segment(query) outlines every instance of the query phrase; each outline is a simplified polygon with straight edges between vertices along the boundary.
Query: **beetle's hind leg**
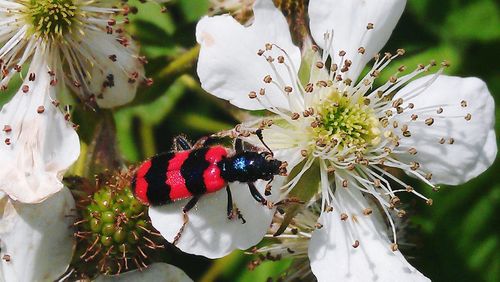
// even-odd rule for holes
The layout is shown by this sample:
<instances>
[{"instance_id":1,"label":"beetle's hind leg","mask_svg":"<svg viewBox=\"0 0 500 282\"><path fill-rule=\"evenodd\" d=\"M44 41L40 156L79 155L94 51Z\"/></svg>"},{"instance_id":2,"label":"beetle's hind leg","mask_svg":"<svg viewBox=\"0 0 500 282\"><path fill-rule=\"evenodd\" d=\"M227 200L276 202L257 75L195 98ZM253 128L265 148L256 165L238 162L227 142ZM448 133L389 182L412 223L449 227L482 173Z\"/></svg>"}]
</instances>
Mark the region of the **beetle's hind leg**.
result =
<instances>
[{"instance_id":1,"label":"beetle's hind leg","mask_svg":"<svg viewBox=\"0 0 500 282\"><path fill-rule=\"evenodd\" d=\"M230 221L231 220L236 216L242 221L242 225L243 224L247 223L245 219L239 210L238 208L234 209L234 203L232 199L232 194L229 186L226 187L227 195L227 217Z\"/></svg>"},{"instance_id":2,"label":"beetle's hind leg","mask_svg":"<svg viewBox=\"0 0 500 282\"><path fill-rule=\"evenodd\" d=\"M188 212L195 206L198 201L200 197L201 196L193 196L189 201L183 208L182 210L183 216L183 223L181 227L175 237L172 243L174 245L176 245L181 237L182 234L185 228L189 221L189 219Z\"/></svg>"},{"instance_id":3,"label":"beetle's hind leg","mask_svg":"<svg viewBox=\"0 0 500 282\"><path fill-rule=\"evenodd\" d=\"M186 137L182 135L181 135L174 137L173 143L173 147L174 151L178 151L189 150L193 148L192 144L188 141Z\"/></svg>"}]
</instances>

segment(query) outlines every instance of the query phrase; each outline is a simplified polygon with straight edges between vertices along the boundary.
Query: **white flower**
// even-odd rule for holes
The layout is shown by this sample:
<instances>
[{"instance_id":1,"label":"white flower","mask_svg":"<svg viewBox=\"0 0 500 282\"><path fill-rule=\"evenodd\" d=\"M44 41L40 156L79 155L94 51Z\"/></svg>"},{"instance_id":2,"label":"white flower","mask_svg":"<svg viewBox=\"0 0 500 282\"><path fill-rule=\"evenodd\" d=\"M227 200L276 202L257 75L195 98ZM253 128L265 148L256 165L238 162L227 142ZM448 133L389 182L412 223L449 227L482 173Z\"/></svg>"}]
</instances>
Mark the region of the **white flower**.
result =
<instances>
[{"instance_id":1,"label":"white flower","mask_svg":"<svg viewBox=\"0 0 500 282\"><path fill-rule=\"evenodd\" d=\"M135 270L127 272L118 275L108 276L100 275L93 281L98 282L109 282L132 281L158 281L161 276L161 281L168 282L192 282L193 280L188 277L182 270L172 265L164 263L154 263L143 270Z\"/></svg>"},{"instance_id":2,"label":"white flower","mask_svg":"<svg viewBox=\"0 0 500 282\"><path fill-rule=\"evenodd\" d=\"M64 92L64 87L69 87L79 94L79 99L84 103L91 106L96 103L102 107L112 107L121 105L133 99L138 83L144 79L142 61L138 56L136 47L126 34L122 27L124 8L113 7L111 3L74 0L46 0L42 1L0 1L0 67L2 72L0 88L6 90L12 77L16 74L24 76L22 85L10 102L4 105L0 113L1 136L0 159L8 165L0 173L0 190L4 191L13 199L28 203L40 202L64 187L60 181L65 171L78 157L80 150L78 136L68 121L70 117L69 111L63 115L59 109L60 103L55 95ZM27 66L27 72L22 72Z\"/></svg>"},{"instance_id":3,"label":"white flower","mask_svg":"<svg viewBox=\"0 0 500 282\"><path fill-rule=\"evenodd\" d=\"M322 50L314 45L312 60L301 60L300 50L292 44L285 19L269 0L260 0L254 6L255 21L246 29L228 15L202 19L197 26L197 39L201 46L198 69L203 88L213 95L228 100L236 106L250 110L268 110L272 115L245 123L237 129L240 133L264 127L264 139L277 154L286 149L288 158L299 156L302 162L292 170L292 178L283 189L283 198L296 189L311 189L321 200L321 215L318 222L324 227L312 233L308 254L313 272L320 281L372 281L419 281L427 279L410 265L397 249L395 227L390 212L403 216L405 211L398 208L398 193L412 193L431 204L432 200L425 197L384 168L400 169L437 189L436 184L459 184L477 176L491 165L497 152L494 124L494 102L484 82L476 78L460 78L441 75L443 68L435 74L411 80L436 65L418 66L413 72L406 72L403 67L382 86L375 87L374 82L384 68L404 51L378 56L371 70L363 77L358 77L368 61L376 55L387 41L403 11L406 1L402 0L367 1L311 0L309 5L310 27L313 38ZM390 222L393 238L392 243L366 201L365 196L376 199L386 219ZM307 187L296 185L305 173L316 178L320 184L309 183ZM307 76L298 77L299 69L308 65L312 66Z\"/></svg>"},{"instance_id":4,"label":"white flower","mask_svg":"<svg viewBox=\"0 0 500 282\"><path fill-rule=\"evenodd\" d=\"M72 259L75 243L71 226L73 224L75 203L69 189L65 188L47 200L38 204L25 204L14 201L5 196L0 199L0 281L53 281L62 275L67 269Z\"/></svg>"}]
</instances>

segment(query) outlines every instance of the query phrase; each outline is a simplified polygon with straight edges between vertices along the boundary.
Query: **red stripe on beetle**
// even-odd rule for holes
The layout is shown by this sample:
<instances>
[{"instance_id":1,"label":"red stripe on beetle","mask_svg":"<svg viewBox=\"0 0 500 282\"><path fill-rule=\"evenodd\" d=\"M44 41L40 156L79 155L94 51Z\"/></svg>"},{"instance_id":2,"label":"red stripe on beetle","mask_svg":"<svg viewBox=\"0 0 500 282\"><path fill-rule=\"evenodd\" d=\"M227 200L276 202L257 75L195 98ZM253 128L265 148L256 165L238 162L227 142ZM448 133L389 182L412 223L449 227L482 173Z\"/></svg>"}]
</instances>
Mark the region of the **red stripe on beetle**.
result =
<instances>
[{"instance_id":1,"label":"red stripe on beetle","mask_svg":"<svg viewBox=\"0 0 500 282\"><path fill-rule=\"evenodd\" d=\"M169 162L166 174L166 184L170 186L170 199L175 200L186 198L192 196L192 195L189 191L186 186L185 180L181 173L181 168L186 159L188 158L190 151L181 151L176 154Z\"/></svg>"},{"instance_id":2,"label":"red stripe on beetle","mask_svg":"<svg viewBox=\"0 0 500 282\"><path fill-rule=\"evenodd\" d=\"M210 164L208 168L204 171L203 176L204 182L208 193L214 192L220 190L226 186L226 182L221 176L221 172L217 164L220 161L227 156L227 149L221 146L216 146L211 148L206 152L205 158Z\"/></svg>"},{"instance_id":3,"label":"red stripe on beetle","mask_svg":"<svg viewBox=\"0 0 500 282\"><path fill-rule=\"evenodd\" d=\"M136 196L141 202L145 204L149 204L149 201L147 197L148 184L145 178L144 178L147 173L151 167L152 164L150 160L142 164L138 171L137 172L135 185L134 190L134 192Z\"/></svg>"}]
</instances>

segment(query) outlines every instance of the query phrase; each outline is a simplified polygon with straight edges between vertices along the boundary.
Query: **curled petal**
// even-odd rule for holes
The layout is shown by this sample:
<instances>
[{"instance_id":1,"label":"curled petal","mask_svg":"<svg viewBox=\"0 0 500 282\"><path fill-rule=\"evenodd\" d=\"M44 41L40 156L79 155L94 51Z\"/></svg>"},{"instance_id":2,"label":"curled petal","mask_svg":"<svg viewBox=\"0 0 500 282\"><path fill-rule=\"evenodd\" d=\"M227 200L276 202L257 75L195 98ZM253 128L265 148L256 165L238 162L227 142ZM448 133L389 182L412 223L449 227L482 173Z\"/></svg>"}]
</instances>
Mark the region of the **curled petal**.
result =
<instances>
[{"instance_id":1,"label":"curled petal","mask_svg":"<svg viewBox=\"0 0 500 282\"><path fill-rule=\"evenodd\" d=\"M323 213L319 220L323 227L313 233L310 243L308 254L311 262L311 268L318 281L430 281L407 262L399 251L391 251L391 244L379 219L374 214L368 215L363 215L363 209L369 206L359 190L339 187L335 193L335 197L341 205L338 210ZM348 217L345 221L341 219L341 213L345 213Z\"/></svg>"},{"instance_id":2,"label":"curled petal","mask_svg":"<svg viewBox=\"0 0 500 282\"><path fill-rule=\"evenodd\" d=\"M0 202L0 250L0 281L54 281L65 272L71 261L75 242L74 243L73 231L71 227L74 217L72 217L75 203L69 189L65 188L42 203L36 204L23 204L4 197Z\"/></svg>"},{"instance_id":3,"label":"curled petal","mask_svg":"<svg viewBox=\"0 0 500 282\"><path fill-rule=\"evenodd\" d=\"M154 263L144 270L137 270L131 271L117 275L111 276L106 276L102 275L97 277L94 282L122 282L131 281L152 281L175 282L189 282L193 281L180 269L172 265L164 263Z\"/></svg>"},{"instance_id":4,"label":"curled petal","mask_svg":"<svg viewBox=\"0 0 500 282\"><path fill-rule=\"evenodd\" d=\"M43 49L41 46L35 53L26 78L22 86L9 103L5 104L0 113L0 126L4 128L0 133L1 138L0 149L0 159L5 165L0 172L0 189L13 199L23 202L30 203L39 202L62 189L63 185L61 180L66 169L79 157L80 147L78 136L72 126L67 122L59 109L54 105L55 89L51 84L52 76L48 73L49 69Z\"/></svg>"},{"instance_id":5,"label":"curled petal","mask_svg":"<svg viewBox=\"0 0 500 282\"><path fill-rule=\"evenodd\" d=\"M284 86L295 87L297 71L300 64L300 51L292 42L287 22L281 12L276 8L271 0L257 0L254 6L255 19L252 25L245 28L229 15L210 17L205 17L198 23L196 33L197 40L201 47L197 71L204 89L215 96L228 100L233 104L241 108L252 110L264 109L264 105L288 109L296 106L289 102L284 93ZM264 79L268 74L273 79L273 83L264 83ZM250 99L248 95L252 92L257 95L258 99ZM266 50L266 44L277 44L270 50ZM277 63L279 55L284 57L284 63ZM259 96L261 89L265 89L265 97ZM275 60L274 64L267 61L270 57ZM298 95L297 93L285 94L288 95ZM257 55L260 49L263 54Z\"/></svg>"},{"instance_id":6,"label":"curled petal","mask_svg":"<svg viewBox=\"0 0 500 282\"><path fill-rule=\"evenodd\" d=\"M412 82L399 91L395 98L403 98L405 104L413 103L414 108L394 117L400 122L409 125L408 129L411 133L411 137L401 137L400 144L401 149L415 148L418 153L408 158L408 154L403 154L399 157L409 162L417 162L422 170L432 174L431 181L437 183L454 185L463 183L477 176L490 167L495 159L497 152L496 136L494 129L494 101L485 83L477 78L464 78L445 76L436 77L427 76ZM409 121L412 114L419 115L415 121Z\"/></svg>"},{"instance_id":7,"label":"curled petal","mask_svg":"<svg viewBox=\"0 0 500 282\"><path fill-rule=\"evenodd\" d=\"M311 0L309 6L309 11L311 32L317 44L322 48L326 50L333 56L334 62L340 66L342 59L339 55L339 51L345 51L344 63L347 59L353 62L346 76L355 82L364 67L381 49L386 44L400 17L406 4L406 0ZM325 41L325 33L330 33L329 39ZM364 48L363 52L358 51L360 47ZM368 29L368 25L372 25L373 29Z\"/></svg>"}]
</instances>

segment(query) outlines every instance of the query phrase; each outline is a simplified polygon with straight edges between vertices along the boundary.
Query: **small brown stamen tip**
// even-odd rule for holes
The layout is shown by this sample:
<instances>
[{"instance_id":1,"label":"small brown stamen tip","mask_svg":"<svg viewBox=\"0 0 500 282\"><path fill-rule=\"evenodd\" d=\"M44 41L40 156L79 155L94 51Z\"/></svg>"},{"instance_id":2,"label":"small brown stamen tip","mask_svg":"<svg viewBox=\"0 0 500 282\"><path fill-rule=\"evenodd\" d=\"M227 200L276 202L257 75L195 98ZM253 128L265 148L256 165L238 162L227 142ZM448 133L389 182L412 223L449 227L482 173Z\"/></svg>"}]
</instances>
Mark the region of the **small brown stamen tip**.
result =
<instances>
[{"instance_id":1,"label":"small brown stamen tip","mask_svg":"<svg viewBox=\"0 0 500 282\"><path fill-rule=\"evenodd\" d=\"M380 187L381 186L381 182L380 179L374 179L373 183L374 181L374 184L375 187Z\"/></svg>"},{"instance_id":2,"label":"small brown stamen tip","mask_svg":"<svg viewBox=\"0 0 500 282\"><path fill-rule=\"evenodd\" d=\"M397 214L398 217L401 218L405 217L406 215L406 211L404 210L399 210Z\"/></svg>"},{"instance_id":3,"label":"small brown stamen tip","mask_svg":"<svg viewBox=\"0 0 500 282\"><path fill-rule=\"evenodd\" d=\"M392 75L389 79L390 82L392 83L396 83L397 81L397 77L393 76Z\"/></svg>"},{"instance_id":4,"label":"small brown stamen tip","mask_svg":"<svg viewBox=\"0 0 500 282\"><path fill-rule=\"evenodd\" d=\"M340 51L339 52L339 56L341 56L341 57L346 55L346 51L342 50Z\"/></svg>"},{"instance_id":5,"label":"small brown stamen tip","mask_svg":"<svg viewBox=\"0 0 500 282\"><path fill-rule=\"evenodd\" d=\"M289 86L286 86L284 89L284 91L288 94L290 94L293 90L293 88Z\"/></svg>"},{"instance_id":6,"label":"small brown stamen tip","mask_svg":"<svg viewBox=\"0 0 500 282\"><path fill-rule=\"evenodd\" d=\"M441 64L441 66L446 67L450 67L450 62L445 60L445 62L444 60Z\"/></svg>"},{"instance_id":7,"label":"small brown stamen tip","mask_svg":"<svg viewBox=\"0 0 500 282\"><path fill-rule=\"evenodd\" d=\"M461 107L465 107L463 108L467 107L467 101L463 100L461 102Z\"/></svg>"},{"instance_id":8,"label":"small brown stamen tip","mask_svg":"<svg viewBox=\"0 0 500 282\"><path fill-rule=\"evenodd\" d=\"M454 138L449 138L448 143L449 144L451 145L454 144L455 141Z\"/></svg>"},{"instance_id":9,"label":"small brown stamen tip","mask_svg":"<svg viewBox=\"0 0 500 282\"><path fill-rule=\"evenodd\" d=\"M418 170L420 168L420 164L417 162L410 162L410 169L416 171L414 170Z\"/></svg>"},{"instance_id":10,"label":"small brown stamen tip","mask_svg":"<svg viewBox=\"0 0 500 282\"><path fill-rule=\"evenodd\" d=\"M417 150L414 148L410 148L408 151L410 155L416 155L417 154Z\"/></svg>"},{"instance_id":11,"label":"small brown stamen tip","mask_svg":"<svg viewBox=\"0 0 500 282\"><path fill-rule=\"evenodd\" d=\"M351 246L354 248L358 248L360 244L359 240L355 240L354 244Z\"/></svg>"},{"instance_id":12,"label":"small brown stamen tip","mask_svg":"<svg viewBox=\"0 0 500 282\"><path fill-rule=\"evenodd\" d=\"M473 116L469 113L464 117L466 121L470 121L472 117Z\"/></svg>"},{"instance_id":13,"label":"small brown stamen tip","mask_svg":"<svg viewBox=\"0 0 500 282\"><path fill-rule=\"evenodd\" d=\"M258 97L257 96L256 92L252 91L248 94L248 96L250 99L254 99Z\"/></svg>"},{"instance_id":14,"label":"small brown stamen tip","mask_svg":"<svg viewBox=\"0 0 500 282\"><path fill-rule=\"evenodd\" d=\"M347 168L349 171L353 171L355 168L356 167L354 163L350 163L347 167ZM346 179L345 181L347 181Z\"/></svg>"},{"instance_id":15,"label":"small brown stamen tip","mask_svg":"<svg viewBox=\"0 0 500 282\"><path fill-rule=\"evenodd\" d=\"M402 65L398 68L399 73L400 72L404 72L406 70L406 66Z\"/></svg>"},{"instance_id":16,"label":"small brown stamen tip","mask_svg":"<svg viewBox=\"0 0 500 282\"><path fill-rule=\"evenodd\" d=\"M390 203L395 206L399 204L400 202L400 198L396 196L395 196L390 199Z\"/></svg>"},{"instance_id":17,"label":"small brown stamen tip","mask_svg":"<svg viewBox=\"0 0 500 282\"><path fill-rule=\"evenodd\" d=\"M37 109L37 113L41 114L44 113L45 109L45 107L43 106L39 106Z\"/></svg>"},{"instance_id":18,"label":"small brown stamen tip","mask_svg":"<svg viewBox=\"0 0 500 282\"><path fill-rule=\"evenodd\" d=\"M432 178L433 174L431 173L427 173L425 176L426 180L430 180L428 181L432 180Z\"/></svg>"},{"instance_id":19,"label":"small brown stamen tip","mask_svg":"<svg viewBox=\"0 0 500 282\"><path fill-rule=\"evenodd\" d=\"M6 145L11 145L11 141L10 138L6 138L4 142L5 142Z\"/></svg>"},{"instance_id":20,"label":"small brown stamen tip","mask_svg":"<svg viewBox=\"0 0 500 282\"><path fill-rule=\"evenodd\" d=\"M259 49L257 53L258 56L262 56L265 52L265 50Z\"/></svg>"},{"instance_id":21,"label":"small brown stamen tip","mask_svg":"<svg viewBox=\"0 0 500 282\"><path fill-rule=\"evenodd\" d=\"M333 207L329 206L328 205L325 209L326 212L333 212Z\"/></svg>"},{"instance_id":22,"label":"small brown stamen tip","mask_svg":"<svg viewBox=\"0 0 500 282\"><path fill-rule=\"evenodd\" d=\"M322 69L324 67L324 63L322 61L318 61L316 64L316 66L318 69Z\"/></svg>"},{"instance_id":23,"label":"small brown stamen tip","mask_svg":"<svg viewBox=\"0 0 500 282\"><path fill-rule=\"evenodd\" d=\"M304 149L305 150L301 150L301 154L303 157L307 157L308 153L308 151Z\"/></svg>"},{"instance_id":24,"label":"small brown stamen tip","mask_svg":"<svg viewBox=\"0 0 500 282\"><path fill-rule=\"evenodd\" d=\"M430 206L434 205L433 204L433 200L429 198L429 199L426 200L426 204Z\"/></svg>"},{"instance_id":25,"label":"small brown stamen tip","mask_svg":"<svg viewBox=\"0 0 500 282\"><path fill-rule=\"evenodd\" d=\"M401 49L397 49L397 54L400 56L404 55L406 53L405 49L399 48Z\"/></svg>"},{"instance_id":26,"label":"small brown stamen tip","mask_svg":"<svg viewBox=\"0 0 500 282\"><path fill-rule=\"evenodd\" d=\"M53 100L52 103L55 107L58 107L60 104L61 103L57 100Z\"/></svg>"},{"instance_id":27,"label":"small brown stamen tip","mask_svg":"<svg viewBox=\"0 0 500 282\"><path fill-rule=\"evenodd\" d=\"M278 56L277 59L278 63L282 64L283 62L284 64L285 58L282 56Z\"/></svg>"},{"instance_id":28,"label":"small brown stamen tip","mask_svg":"<svg viewBox=\"0 0 500 282\"><path fill-rule=\"evenodd\" d=\"M154 82L153 78L147 78L143 81L145 81L146 86L150 87L151 86L155 83Z\"/></svg>"},{"instance_id":29,"label":"small brown stamen tip","mask_svg":"<svg viewBox=\"0 0 500 282\"><path fill-rule=\"evenodd\" d=\"M348 219L348 215L346 213L342 213L340 218L342 221L346 221Z\"/></svg>"},{"instance_id":30,"label":"small brown stamen tip","mask_svg":"<svg viewBox=\"0 0 500 282\"><path fill-rule=\"evenodd\" d=\"M380 75L380 71L378 70L374 70L370 75L373 77L378 77Z\"/></svg>"},{"instance_id":31,"label":"small brown stamen tip","mask_svg":"<svg viewBox=\"0 0 500 282\"><path fill-rule=\"evenodd\" d=\"M9 262L11 261L11 256L7 254L4 254L2 258L4 261Z\"/></svg>"},{"instance_id":32,"label":"small brown stamen tip","mask_svg":"<svg viewBox=\"0 0 500 282\"><path fill-rule=\"evenodd\" d=\"M11 126L9 125L4 125L3 131L7 133L11 132L12 130Z\"/></svg>"},{"instance_id":33,"label":"small brown stamen tip","mask_svg":"<svg viewBox=\"0 0 500 282\"><path fill-rule=\"evenodd\" d=\"M333 167L329 167L327 168L327 172L330 176L331 175L335 173L335 168Z\"/></svg>"},{"instance_id":34,"label":"small brown stamen tip","mask_svg":"<svg viewBox=\"0 0 500 282\"><path fill-rule=\"evenodd\" d=\"M316 230L317 229L319 229L323 228L323 225L321 223L317 222L315 225Z\"/></svg>"},{"instance_id":35,"label":"small brown stamen tip","mask_svg":"<svg viewBox=\"0 0 500 282\"><path fill-rule=\"evenodd\" d=\"M363 210L363 214L365 215L369 215L373 213L373 210L370 208L366 208Z\"/></svg>"},{"instance_id":36,"label":"small brown stamen tip","mask_svg":"<svg viewBox=\"0 0 500 282\"><path fill-rule=\"evenodd\" d=\"M411 137L411 132L407 130L408 131L404 131L403 134L404 137Z\"/></svg>"},{"instance_id":37,"label":"small brown stamen tip","mask_svg":"<svg viewBox=\"0 0 500 282\"><path fill-rule=\"evenodd\" d=\"M343 188L347 188L348 186L348 180L343 180L342 182L342 186Z\"/></svg>"},{"instance_id":38,"label":"small brown stamen tip","mask_svg":"<svg viewBox=\"0 0 500 282\"><path fill-rule=\"evenodd\" d=\"M36 77L36 74L34 73L30 73L29 76L29 81L35 81Z\"/></svg>"},{"instance_id":39,"label":"small brown stamen tip","mask_svg":"<svg viewBox=\"0 0 500 282\"><path fill-rule=\"evenodd\" d=\"M264 96L266 91L264 90L266 89L262 88L259 90L259 95Z\"/></svg>"},{"instance_id":40,"label":"small brown stamen tip","mask_svg":"<svg viewBox=\"0 0 500 282\"><path fill-rule=\"evenodd\" d=\"M406 189L407 192L413 192L414 190L415 189L411 186L407 186Z\"/></svg>"},{"instance_id":41,"label":"small brown stamen tip","mask_svg":"<svg viewBox=\"0 0 500 282\"><path fill-rule=\"evenodd\" d=\"M372 23L368 23L367 26L368 31L369 30L374 29L374 24Z\"/></svg>"},{"instance_id":42,"label":"small brown stamen tip","mask_svg":"<svg viewBox=\"0 0 500 282\"><path fill-rule=\"evenodd\" d=\"M399 251L398 250L398 244L394 243L392 243L390 247L393 252Z\"/></svg>"},{"instance_id":43,"label":"small brown stamen tip","mask_svg":"<svg viewBox=\"0 0 500 282\"><path fill-rule=\"evenodd\" d=\"M296 120L299 119L300 115L299 113L293 113L291 117L292 120Z\"/></svg>"},{"instance_id":44,"label":"small brown stamen tip","mask_svg":"<svg viewBox=\"0 0 500 282\"><path fill-rule=\"evenodd\" d=\"M365 54L366 50L364 47L359 47L358 49L358 53L363 54Z\"/></svg>"},{"instance_id":45,"label":"small brown stamen tip","mask_svg":"<svg viewBox=\"0 0 500 282\"><path fill-rule=\"evenodd\" d=\"M23 93L28 93L30 88L28 85L23 85L22 88Z\"/></svg>"},{"instance_id":46,"label":"small brown stamen tip","mask_svg":"<svg viewBox=\"0 0 500 282\"><path fill-rule=\"evenodd\" d=\"M266 75L263 80L264 82L269 84L270 83L272 82L272 77L270 75Z\"/></svg>"},{"instance_id":47,"label":"small brown stamen tip","mask_svg":"<svg viewBox=\"0 0 500 282\"><path fill-rule=\"evenodd\" d=\"M434 123L434 119L432 118L428 118L425 120L425 124L429 126L430 126Z\"/></svg>"},{"instance_id":48,"label":"small brown stamen tip","mask_svg":"<svg viewBox=\"0 0 500 282\"><path fill-rule=\"evenodd\" d=\"M265 45L265 49L268 51L272 50L273 46L271 43L266 43Z\"/></svg>"}]
</instances>

